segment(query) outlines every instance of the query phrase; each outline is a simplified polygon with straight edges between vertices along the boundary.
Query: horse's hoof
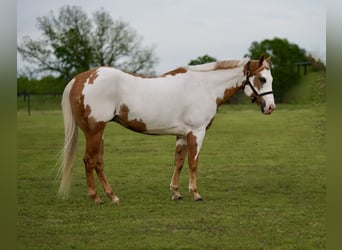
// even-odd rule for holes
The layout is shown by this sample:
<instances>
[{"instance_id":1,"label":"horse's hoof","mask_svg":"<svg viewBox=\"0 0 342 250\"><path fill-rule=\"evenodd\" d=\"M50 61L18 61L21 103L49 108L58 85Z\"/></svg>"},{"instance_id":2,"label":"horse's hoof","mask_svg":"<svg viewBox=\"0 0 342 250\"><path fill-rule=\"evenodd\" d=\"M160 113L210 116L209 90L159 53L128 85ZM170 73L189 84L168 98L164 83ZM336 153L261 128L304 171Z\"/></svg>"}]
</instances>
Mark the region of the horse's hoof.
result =
<instances>
[{"instance_id":1,"label":"horse's hoof","mask_svg":"<svg viewBox=\"0 0 342 250\"><path fill-rule=\"evenodd\" d=\"M95 200L94 203L97 205L103 205L104 203L102 200L98 199L99 200Z\"/></svg>"},{"instance_id":2,"label":"horse's hoof","mask_svg":"<svg viewBox=\"0 0 342 250\"><path fill-rule=\"evenodd\" d=\"M203 199L198 192L194 192L193 195L193 200L196 201L203 201Z\"/></svg>"},{"instance_id":3,"label":"horse's hoof","mask_svg":"<svg viewBox=\"0 0 342 250\"><path fill-rule=\"evenodd\" d=\"M176 195L172 196L172 198L173 201L178 201L183 200L183 197L180 195Z\"/></svg>"},{"instance_id":4,"label":"horse's hoof","mask_svg":"<svg viewBox=\"0 0 342 250\"><path fill-rule=\"evenodd\" d=\"M203 199L199 194L195 194L197 195L194 195L194 201L198 202L199 201L203 201Z\"/></svg>"},{"instance_id":5,"label":"horse's hoof","mask_svg":"<svg viewBox=\"0 0 342 250\"><path fill-rule=\"evenodd\" d=\"M114 197L112 200L112 203L117 204L121 203L120 202L119 198L118 197Z\"/></svg>"}]
</instances>

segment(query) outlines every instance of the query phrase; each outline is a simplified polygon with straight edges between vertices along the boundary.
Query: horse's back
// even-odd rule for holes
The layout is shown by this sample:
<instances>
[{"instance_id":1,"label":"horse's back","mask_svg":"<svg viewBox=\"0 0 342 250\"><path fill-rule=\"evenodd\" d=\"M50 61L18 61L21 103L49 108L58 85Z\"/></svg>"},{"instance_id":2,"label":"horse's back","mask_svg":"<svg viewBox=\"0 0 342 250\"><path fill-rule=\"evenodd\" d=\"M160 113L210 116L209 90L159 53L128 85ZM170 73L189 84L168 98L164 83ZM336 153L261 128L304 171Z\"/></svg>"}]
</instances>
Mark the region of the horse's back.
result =
<instances>
[{"instance_id":1,"label":"horse's back","mask_svg":"<svg viewBox=\"0 0 342 250\"><path fill-rule=\"evenodd\" d=\"M71 93L71 97L76 108L75 110L84 117L90 117L98 122L119 121L120 124L125 125L129 128L139 122L139 132L158 134L168 133L177 134L184 132L187 124L200 123L208 117L202 117L203 109L200 113L197 109L201 109L201 103L204 101L200 94L203 90L199 89L194 82L190 74L169 75L152 78L144 78L123 72L114 68L106 67L100 67L80 74L75 77ZM145 126L140 126L143 122Z\"/></svg>"}]
</instances>

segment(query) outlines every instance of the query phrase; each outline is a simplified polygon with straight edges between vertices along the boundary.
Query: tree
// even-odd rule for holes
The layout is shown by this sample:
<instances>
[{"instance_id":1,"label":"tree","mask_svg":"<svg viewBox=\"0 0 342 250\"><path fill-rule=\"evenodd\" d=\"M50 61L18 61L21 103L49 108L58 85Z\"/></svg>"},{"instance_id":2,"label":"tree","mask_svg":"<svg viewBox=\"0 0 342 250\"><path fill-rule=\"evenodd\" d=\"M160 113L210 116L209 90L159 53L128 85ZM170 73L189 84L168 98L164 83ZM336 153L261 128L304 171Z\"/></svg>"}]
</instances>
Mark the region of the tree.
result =
<instances>
[{"instance_id":1,"label":"tree","mask_svg":"<svg viewBox=\"0 0 342 250\"><path fill-rule=\"evenodd\" d=\"M48 14L50 15L37 18L38 26L42 33L42 39L38 40L34 40L27 36L23 39L22 44L18 46L18 50L24 60L36 66L35 72L44 73L56 73L65 79L69 79L78 73L97 66L113 66L123 70L139 74L151 75L154 74L154 67L158 60L154 54L154 47L142 47L142 39L135 30L130 27L129 24L121 20L113 21L109 13L102 9L94 13L92 20L80 7L73 6L63 6L56 17L52 11Z\"/></svg>"},{"instance_id":2,"label":"tree","mask_svg":"<svg viewBox=\"0 0 342 250\"><path fill-rule=\"evenodd\" d=\"M27 94L62 94L65 86L65 82L61 81L61 79L49 75L49 76L42 77L41 79L30 79L24 76L21 76L17 78L17 93L18 95Z\"/></svg>"},{"instance_id":3,"label":"tree","mask_svg":"<svg viewBox=\"0 0 342 250\"><path fill-rule=\"evenodd\" d=\"M326 69L326 67L323 62L319 59L314 58L310 53L306 58L310 65L312 70L316 72L319 71L325 71Z\"/></svg>"},{"instance_id":4,"label":"tree","mask_svg":"<svg viewBox=\"0 0 342 250\"><path fill-rule=\"evenodd\" d=\"M271 40L267 39L260 42L253 42L249 49L249 54L245 55L251 58L259 58L263 54L267 56L271 55L272 57L271 63L273 80L273 88L275 97L278 102L282 102L284 97L285 93L289 90L294 86L299 83L299 77L297 73L295 63L300 62L306 61L306 51L295 44L291 43L286 39L275 38Z\"/></svg>"},{"instance_id":5,"label":"tree","mask_svg":"<svg viewBox=\"0 0 342 250\"><path fill-rule=\"evenodd\" d=\"M198 59L191 60L188 65L195 65L204 64L206 63L213 62L217 61L217 59L212 57L208 55L203 55L205 56L200 56L196 58Z\"/></svg>"}]
</instances>

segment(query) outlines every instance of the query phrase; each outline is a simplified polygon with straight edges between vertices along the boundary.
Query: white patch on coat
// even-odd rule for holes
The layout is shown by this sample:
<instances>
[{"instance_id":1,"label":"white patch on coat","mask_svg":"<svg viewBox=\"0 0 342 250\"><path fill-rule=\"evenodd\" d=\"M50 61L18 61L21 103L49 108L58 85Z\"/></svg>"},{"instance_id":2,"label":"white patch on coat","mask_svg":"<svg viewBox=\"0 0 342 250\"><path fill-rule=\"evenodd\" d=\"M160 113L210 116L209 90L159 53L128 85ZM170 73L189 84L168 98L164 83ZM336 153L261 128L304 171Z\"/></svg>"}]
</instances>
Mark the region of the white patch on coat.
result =
<instances>
[{"instance_id":1,"label":"white patch on coat","mask_svg":"<svg viewBox=\"0 0 342 250\"><path fill-rule=\"evenodd\" d=\"M242 84L244 79L243 72L243 66L249 59L244 59L240 61L239 67L227 69L228 70L196 71L193 70L195 66L190 66L188 71L184 73L153 78L147 78L137 77L114 68L106 67L101 67L97 69L97 77L93 83L89 83L89 78L85 83L82 93L84 96L84 105L90 107L91 113L88 115L98 121L109 122L114 116L119 114L121 105L125 105L129 108L128 120L132 120L136 119L143 122L146 126L145 133L152 134L166 134L185 135L191 131L200 129L207 126L216 113L217 109L216 98L223 98L225 90ZM214 64L205 64L202 68L210 69L214 67Z\"/></svg>"}]
</instances>

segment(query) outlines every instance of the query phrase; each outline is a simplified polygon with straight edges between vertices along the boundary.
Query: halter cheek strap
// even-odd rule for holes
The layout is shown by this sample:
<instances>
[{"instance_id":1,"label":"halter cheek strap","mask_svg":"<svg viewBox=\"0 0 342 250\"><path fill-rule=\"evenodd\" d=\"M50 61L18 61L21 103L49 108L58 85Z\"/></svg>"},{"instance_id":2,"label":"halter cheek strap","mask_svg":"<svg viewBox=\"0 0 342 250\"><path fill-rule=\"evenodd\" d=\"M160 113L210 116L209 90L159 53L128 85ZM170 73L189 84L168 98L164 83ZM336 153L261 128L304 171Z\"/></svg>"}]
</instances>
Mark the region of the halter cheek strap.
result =
<instances>
[{"instance_id":1,"label":"halter cheek strap","mask_svg":"<svg viewBox=\"0 0 342 250\"><path fill-rule=\"evenodd\" d=\"M269 91L261 93L258 93L256 89L254 88L253 84L249 81L250 73L250 62L249 60L247 64L246 75L246 80L243 85L243 89L247 86L245 85L249 85L253 92L256 96L252 96L250 97L253 104L257 99L257 97L259 97L270 94L273 94L273 91Z\"/></svg>"}]
</instances>

